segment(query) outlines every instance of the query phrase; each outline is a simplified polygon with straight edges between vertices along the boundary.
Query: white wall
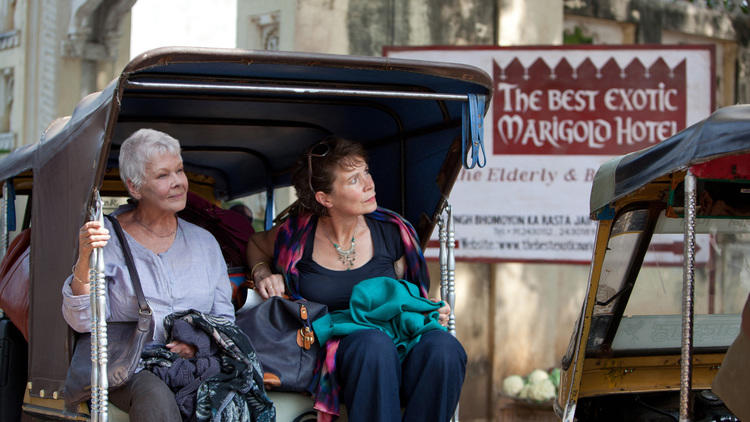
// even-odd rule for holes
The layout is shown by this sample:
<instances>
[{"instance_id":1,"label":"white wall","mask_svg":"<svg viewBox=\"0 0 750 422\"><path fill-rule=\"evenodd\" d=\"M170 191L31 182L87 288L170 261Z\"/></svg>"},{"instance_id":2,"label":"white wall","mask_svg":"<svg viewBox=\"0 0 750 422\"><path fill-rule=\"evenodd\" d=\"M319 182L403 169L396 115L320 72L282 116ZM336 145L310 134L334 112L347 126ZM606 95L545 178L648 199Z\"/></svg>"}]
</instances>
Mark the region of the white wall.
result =
<instances>
[{"instance_id":1,"label":"white wall","mask_svg":"<svg viewBox=\"0 0 750 422\"><path fill-rule=\"evenodd\" d=\"M132 58L150 49L167 46L188 46L236 48L237 0L138 0L132 9L130 56Z\"/></svg>"}]
</instances>

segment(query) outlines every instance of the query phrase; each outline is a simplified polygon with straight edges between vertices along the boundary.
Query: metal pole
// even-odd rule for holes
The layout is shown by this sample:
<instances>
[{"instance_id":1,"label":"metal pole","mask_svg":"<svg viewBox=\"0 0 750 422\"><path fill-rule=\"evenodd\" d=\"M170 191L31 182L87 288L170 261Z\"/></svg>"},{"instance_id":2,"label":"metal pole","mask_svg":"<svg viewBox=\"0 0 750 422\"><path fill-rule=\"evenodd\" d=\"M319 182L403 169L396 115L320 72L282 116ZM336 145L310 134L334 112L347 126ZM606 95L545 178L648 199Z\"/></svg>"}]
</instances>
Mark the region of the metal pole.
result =
<instances>
[{"instance_id":1,"label":"metal pole","mask_svg":"<svg viewBox=\"0 0 750 422\"><path fill-rule=\"evenodd\" d=\"M695 244L696 202L696 178L688 169L684 181L684 225L685 229L684 234L683 294L682 309L681 371L680 376L680 395L679 422L692 422L692 399L690 394L692 387L693 324L694 310L694 278Z\"/></svg>"},{"instance_id":2,"label":"metal pole","mask_svg":"<svg viewBox=\"0 0 750 422\"><path fill-rule=\"evenodd\" d=\"M367 90L306 87L279 87L247 84L239 85L199 83L145 82L128 81L125 86L126 89L136 91L146 91L153 90L161 92L181 92L196 93L200 92L242 94L281 94L301 96L310 96L323 95L353 97L397 98L427 100L468 101L468 95L464 94L430 93L403 91Z\"/></svg>"},{"instance_id":3,"label":"metal pole","mask_svg":"<svg viewBox=\"0 0 750 422\"><path fill-rule=\"evenodd\" d=\"M450 307L450 312L448 326L448 330L454 337L456 336L455 317L455 256L454 258L455 241L454 224L452 216L452 207L449 205L446 206L447 216L447 266L448 278L447 301Z\"/></svg>"},{"instance_id":4,"label":"metal pole","mask_svg":"<svg viewBox=\"0 0 750 422\"><path fill-rule=\"evenodd\" d=\"M95 248L91 255L89 268L91 321L92 325L91 341L92 347L92 364L91 375L92 393L91 420L97 422L108 422L108 381L107 374L108 350L106 312L107 303L106 292L106 284L104 272L103 248ZM98 191L94 191L94 207L91 218L98 221L104 226L103 203Z\"/></svg>"},{"instance_id":5,"label":"metal pole","mask_svg":"<svg viewBox=\"0 0 750 422\"><path fill-rule=\"evenodd\" d=\"M452 208L447 202L443 212L438 220L440 248L439 256L441 277L441 283L440 287L441 299L447 303L450 307L450 311L448 325L448 332L455 337L456 336L455 323L455 259L454 254L455 244L454 225L452 217ZM459 409L457 405L452 418L453 422L459 422Z\"/></svg>"},{"instance_id":6,"label":"metal pole","mask_svg":"<svg viewBox=\"0 0 750 422\"><path fill-rule=\"evenodd\" d=\"M97 283L96 269L97 267L97 255L95 251L90 255L89 270L90 304L91 320L91 392L90 410L91 422L99 422L100 405L99 392L99 378L98 374L99 368L98 346L99 332L96 291ZM91 217L96 218L96 210L94 209Z\"/></svg>"},{"instance_id":7,"label":"metal pole","mask_svg":"<svg viewBox=\"0 0 750 422\"><path fill-rule=\"evenodd\" d=\"M445 222L445 218L443 212L438 219L439 235L439 255L440 277L440 294L442 300L447 300L448 272L447 271L447 228Z\"/></svg>"}]
</instances>

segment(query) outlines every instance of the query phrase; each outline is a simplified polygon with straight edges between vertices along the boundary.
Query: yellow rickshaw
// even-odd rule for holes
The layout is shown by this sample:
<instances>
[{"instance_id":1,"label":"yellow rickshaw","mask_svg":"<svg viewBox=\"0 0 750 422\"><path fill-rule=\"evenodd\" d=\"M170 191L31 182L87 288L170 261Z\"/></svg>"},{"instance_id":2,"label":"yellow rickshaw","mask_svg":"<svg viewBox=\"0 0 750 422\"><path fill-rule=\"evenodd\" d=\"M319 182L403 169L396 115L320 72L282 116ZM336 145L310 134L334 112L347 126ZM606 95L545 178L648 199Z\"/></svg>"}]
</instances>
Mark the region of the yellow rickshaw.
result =
<instances>
[{"instance_id":1,"label":"yellow rickshaw","mask_svg":"<svg viewBox=\"0 0 750 422\"><path fill-rule=\"evenodd\" d=\"M586 296L567 351L563 358L559 395L554 405L556 413L563 421L733 421L738 420L710 388L728 347L739 333L741 314L750 285L750 106L740 105L720 109L706 119L651 147L610 160L599 168L593 184L590 203L590 215L598 224Z\"/></svg>"}]
</instances>

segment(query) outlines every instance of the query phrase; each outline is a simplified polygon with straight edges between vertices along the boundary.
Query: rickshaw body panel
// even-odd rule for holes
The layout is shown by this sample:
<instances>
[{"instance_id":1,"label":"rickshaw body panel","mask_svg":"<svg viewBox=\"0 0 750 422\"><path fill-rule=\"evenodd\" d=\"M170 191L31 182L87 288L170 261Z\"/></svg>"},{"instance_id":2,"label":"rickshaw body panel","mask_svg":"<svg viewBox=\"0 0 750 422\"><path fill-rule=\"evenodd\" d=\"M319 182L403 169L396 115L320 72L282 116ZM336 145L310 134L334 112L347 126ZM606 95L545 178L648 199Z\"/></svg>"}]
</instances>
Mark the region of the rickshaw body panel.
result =
<instances>
[{"instance_id":1,"label":"rickshaw body panel","mask_svg":"<svg viewBox=\"0 0 750 422\"><path fill-rule=\"evenodd\" d=\"M401 213L415 226L424 248L461 167L462 99L469 94L484 96L488 106L492 91L491 77L479 69L462 65L381 58L278 52L193 48L163 48L144 53L129 63L118 78L100 92L85 97L70 116L53 122L37 144L22 147L0 161L0 181L12 180L17 192L28 193L33 185L31 226L44 229L32 230L27 405L41 409L62 409L62 390L70 357L70 331L61 316L61 284L69 274L76 254L78 229L85 220L92 192L96 188L105 194L125 194L116 169L120 143L133 131L144 126L168 132L181 141L186 170L191 177L191 189L212 201L228 200L289 185L294 158L329 133L361 142L369 154L380 205ZM416 98L423 94L443 94L453 99Z\"/></svg>"},{"instance_id":2,"label":"rickshaw body panel","mask_svg":"<svg viewBox=\"0 0 750 422\"><path fill-rule=\"evenodd\" d=\"M611 394L662 391L668 390L675 391L679 390L680 355L653 355L649 356L623 357L619 358L595 358L585 359L578 397L580 398ZM713 379L723 359L724 354L702 354L694 357L693 388L698 389L709 389Z\"/></svg>"},{"instance_id":3,"label":"rickshaw body panel","mask_svg":"<svg viewBox=\"0 0 750 422\"><path fill-rule=\"evenodd\" d=\"M588 333L590 329L591 317L599 280L602 269L602 264L611 227L611 220L603 220L598 222L595 244L586 296L583 306L583 310L580 315L573 333L568 350L562 361L562 368L558 396L554 404L557 413L561 415L564 410L569 407L571 403L575 403L580 393L579 388L583 374L585 353L580 350L581 340L588 338Z\"/></svg>"},{"instance_id":4,"label":"rickshaw body panel","mask_svg":"<svg viewBox=\"0 0 750 422\"><path fill-rule=\"evenodd\" d=\"M579 399L654 392L675 391L680 390L680 351L650 350L646 349L625 353L611 350L612 337L600 347L592 349L592 322L600 281L605 277L603 267L612 232L612 225L616 218L626 212L639 209L665 213L676 187L682 183L688 169L702 165L707 165L724 157L745 156L750 152L750 106L743 105L720 109L703 121L654 146L610 160L601 166L595 177L591 195L590 216L598 225L587 291L579 318L571 338L569 349L563 359L559 394L554 406L557 415L567 421L574 420ZM694 391L710 389L711 383L721 364L726 348L722 350L697 350L693 356L692 387ZM748 178L737 171L724 171L724 176L736 182ZM634 268L632 282L637 276L642 263L631 264ZM618 324L626 305L622 305L614 317Z\"/></svg>"}]
</instances>

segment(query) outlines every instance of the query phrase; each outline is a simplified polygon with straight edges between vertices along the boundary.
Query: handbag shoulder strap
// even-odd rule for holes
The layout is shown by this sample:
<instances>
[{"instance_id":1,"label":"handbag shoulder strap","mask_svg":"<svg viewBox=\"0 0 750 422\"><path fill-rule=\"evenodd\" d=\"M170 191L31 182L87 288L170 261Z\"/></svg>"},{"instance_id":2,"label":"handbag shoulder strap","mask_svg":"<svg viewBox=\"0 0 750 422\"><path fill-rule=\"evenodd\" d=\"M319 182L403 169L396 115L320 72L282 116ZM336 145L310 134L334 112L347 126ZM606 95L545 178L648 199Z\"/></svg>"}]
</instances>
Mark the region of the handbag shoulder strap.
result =
<instances>
[{"instance_id":1,"label":"handbag shoulder strap","mask_svg":"<svg viewBox=\"0 0 750 422\"><path fill-rule=\"evenodd\" d=\"M150 308L145 299L141 285L139 276L137 272L132 254L128 243L122 228L117 219L113 216L109 214L105 216L111 223L114 229L118 239L122 247L126 263L135 292L139 307L139 313L145 313L150 314L151 312Z\"/></svg>"}]
</instances>

